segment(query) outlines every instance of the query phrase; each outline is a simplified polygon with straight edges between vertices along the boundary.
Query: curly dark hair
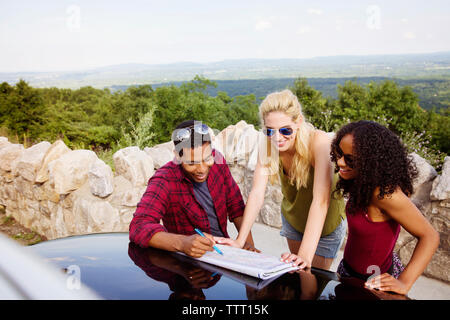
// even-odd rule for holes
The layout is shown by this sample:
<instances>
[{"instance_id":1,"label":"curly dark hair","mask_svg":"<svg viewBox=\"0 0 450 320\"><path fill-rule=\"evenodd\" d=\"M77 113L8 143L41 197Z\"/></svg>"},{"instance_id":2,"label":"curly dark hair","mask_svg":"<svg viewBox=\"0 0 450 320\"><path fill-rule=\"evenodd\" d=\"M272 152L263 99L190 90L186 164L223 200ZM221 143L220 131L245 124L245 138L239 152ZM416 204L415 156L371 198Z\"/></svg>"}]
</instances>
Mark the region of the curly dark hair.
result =
<instances>
[{"instance_id":1,"label":"curly dark hair","mask_svg":"<svg viewBox=\"0 0 450 320\"><path fill-rule=\"evenodd\" d=\"M375 122L362 120L357 122L350 123L342 127L336 134L331 146L331 159L335 164L335 172L339 171L337 164L338 156L340 149L339 145L343 137L349 134L353 134L353 163L352 168L357 171L357 178L350 180L346 180L340 177L337 183L335 191L348 198L347 211L352 214L360 210L366 211L371 201L373 195L376 188L379 187L378 199L382 199L392 194L398 186L409 197L413 192L413 187L412 182L417 177L418 172L411 156L409 156L406 148L397 135L383 126Z\"/></svg>"}]
</instances>

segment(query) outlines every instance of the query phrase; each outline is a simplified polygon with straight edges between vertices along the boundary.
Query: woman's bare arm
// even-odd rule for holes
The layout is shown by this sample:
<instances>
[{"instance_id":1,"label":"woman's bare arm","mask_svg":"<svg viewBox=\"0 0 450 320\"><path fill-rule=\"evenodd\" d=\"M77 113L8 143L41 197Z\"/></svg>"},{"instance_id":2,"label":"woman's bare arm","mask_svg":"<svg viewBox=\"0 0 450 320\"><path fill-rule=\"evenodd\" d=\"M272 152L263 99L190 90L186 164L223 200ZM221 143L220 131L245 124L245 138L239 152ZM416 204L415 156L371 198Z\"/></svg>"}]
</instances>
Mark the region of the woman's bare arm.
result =
<instances>
[{"instance_id":1,"label":"woman's bare arm","mask_svg":"<svg viewBox=\"0 0 450 320\"><path fill-rule=\"evenodd\" d=\"M415 249L409 262L399 277L398 280L386 274L374 278L369 282L372 284L378 283L382 291L392 291L403 294L407 293L417 279L423 272L430 261L439 244L439 234L431 225L409 198L402 192L399 187L394 193L380 200L374 195L372 203L383 212L399 223L405 230L418 239Z\"/></svg>"},{"instance_id":2,"label":"woman's bare arm","mask_svg":"<svg viewBox=\"0 0 450 320\"><path fill-rule=\"evenodd\" d=\"M254 172L252 189L249 194L244 212L242 221L240 227L238 236L236 240L227 239L223 238L214 238L218 243L231 245L242 248L244 245L248 236L249 236L252 226L257 217L262 206L264 202L264 197L267 184L268 180L268 175L266 174L266 170L258 161Z\"/></svg>"}]
</instances>

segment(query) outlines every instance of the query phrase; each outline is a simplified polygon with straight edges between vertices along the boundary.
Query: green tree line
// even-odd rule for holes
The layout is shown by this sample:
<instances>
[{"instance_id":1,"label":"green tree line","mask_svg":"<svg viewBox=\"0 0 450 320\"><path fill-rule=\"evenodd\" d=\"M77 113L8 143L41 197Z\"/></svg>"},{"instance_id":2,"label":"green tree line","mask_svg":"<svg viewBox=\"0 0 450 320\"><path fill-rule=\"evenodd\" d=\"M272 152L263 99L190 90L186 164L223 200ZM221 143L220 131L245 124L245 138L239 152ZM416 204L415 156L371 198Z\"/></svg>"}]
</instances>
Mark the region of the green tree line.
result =
<instances>
[{"instance_id":1,"label":"green tree line","mask_svg":"<svg viewBox=\"0 0 450 320\"><path fill-rule=\"evenodd\" d=\"M377 77L331 78L315 78L307 78L308 84L315 89L320 91L324 97L337 98L337 89L338 85L344 85L346 81L351 80L361 85L366 85L372 82L380 82L386 80L392 80L400 86L409 86L418 95L420 102L420 107L426 110L431 110L434 108L438 111L442 109L446 109L450 107L450 78L446 77L438 78L411 78L405 79L399 78ZM296 79L292 78L269 78L267 79L250 79L228 80L215 80L217 86L208 88L207 92L212 96L216 96L219 91L223 91L232 97L239 95L253 94L258 97L264 96L272 92L288 87L292 86ZM170 84L181 85L183 81L151 84L153 88L170 85ZM125 85L110 86L113 91L118 90L125 90L129 87Z\"/></svg>"},{"instance_id":2,"label":"green tree line","mask_svg":"<svg viewBox=\"0 0 450 320\"><path fill-rule=\"evenodd\" d=\"M258 106L262 98L251 94L230 97L226 92L219 91L216 96L209 95L208 90L217 87L217 83L197 75L193 80L179 85L170 85L154 88L150 85L135 86L112 92L108 89L97 89L90 87L83 87L79 89L41 88L33 88L22 80L13 85L4 82L0 84L0 125L2 134L21 142L32 143L43 140L52 141L62 138L69 147L97 150L116 150L121 147L133 144L142 148L169 141L172 131L179 122L188 119L201 119L212 128L219 130L243 120L259 129ZM326 131L334 131L347 122L363 119L373 120L385 125L401 136L411 149L430 161L437 168L441 167L443 158L450 150L450 124L449 109L438 113L434 110L426 111L419 107L418 95L408 86L400 87L394 81L388 80L372 82L363 86L353 81L348 81L337 87L337 98L324 98L321 92L312 88L304 78L298 78L289 88L297 95L303 106L306 117L315 126Z\"/></svg>"}]
</instances>

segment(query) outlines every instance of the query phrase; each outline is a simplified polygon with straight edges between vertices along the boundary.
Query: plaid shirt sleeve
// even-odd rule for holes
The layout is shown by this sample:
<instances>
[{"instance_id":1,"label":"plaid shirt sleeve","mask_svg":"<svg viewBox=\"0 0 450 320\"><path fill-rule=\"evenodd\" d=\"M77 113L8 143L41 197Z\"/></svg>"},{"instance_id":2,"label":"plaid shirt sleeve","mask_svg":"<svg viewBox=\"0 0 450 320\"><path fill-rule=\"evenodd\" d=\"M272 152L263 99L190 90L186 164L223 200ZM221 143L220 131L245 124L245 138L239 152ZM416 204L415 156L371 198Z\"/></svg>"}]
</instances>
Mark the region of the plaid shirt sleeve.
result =
<instances>
[{"instance_id":1,"label":"plaid shirt sleeve","mask_svg":"<svg viewBox=\"0 0 450 320\"><path fill-rule=\"evenodd\" d=\"M167 232L166 228L159 223L162 218L168 205L169 186L168 181L159 176L154 176L149 181L146 191L138 204L129 227L129 239L141 247L149 247L149 242L153 235L159 232Z\"/></svg>"}]
</instances>

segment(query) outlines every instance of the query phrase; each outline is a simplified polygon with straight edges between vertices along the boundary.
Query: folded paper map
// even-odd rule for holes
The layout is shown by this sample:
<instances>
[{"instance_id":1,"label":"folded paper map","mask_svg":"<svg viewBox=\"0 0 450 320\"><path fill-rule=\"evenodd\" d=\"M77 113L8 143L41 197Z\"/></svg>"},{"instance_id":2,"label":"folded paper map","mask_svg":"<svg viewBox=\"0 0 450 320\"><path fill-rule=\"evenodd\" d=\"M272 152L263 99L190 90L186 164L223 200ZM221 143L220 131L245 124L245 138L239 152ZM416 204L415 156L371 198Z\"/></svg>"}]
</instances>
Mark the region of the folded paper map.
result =
<instances>
[{"instance_id":1,"label":"folded paper map","mask_svg":"<svg viewBox=\"0 0 450 320\"><path fill-rule=\"evenodd\" d=\"M216 244L216 246L224 253L221 255L215 251L207 252L200 258L191 258L218 266L265 280L285 273L290 271L299 269L298 266L293 266L290 264L282 262L279 257L272 256L261 253L254 252L229 246Z\"/></svg>"}]
</instances>

